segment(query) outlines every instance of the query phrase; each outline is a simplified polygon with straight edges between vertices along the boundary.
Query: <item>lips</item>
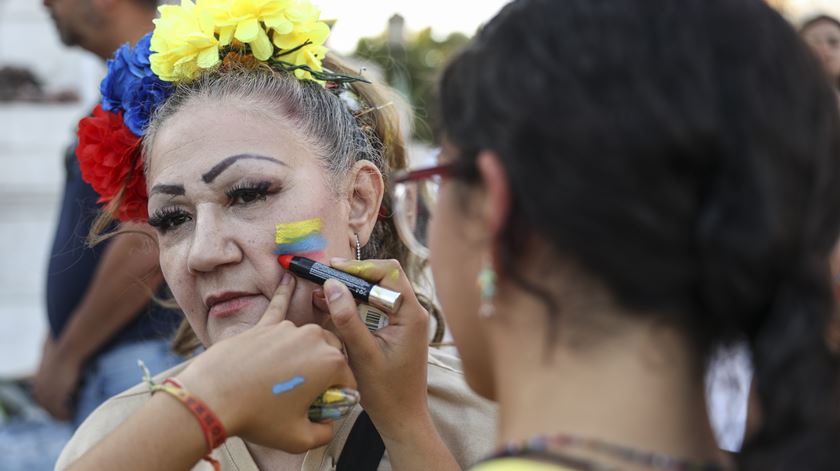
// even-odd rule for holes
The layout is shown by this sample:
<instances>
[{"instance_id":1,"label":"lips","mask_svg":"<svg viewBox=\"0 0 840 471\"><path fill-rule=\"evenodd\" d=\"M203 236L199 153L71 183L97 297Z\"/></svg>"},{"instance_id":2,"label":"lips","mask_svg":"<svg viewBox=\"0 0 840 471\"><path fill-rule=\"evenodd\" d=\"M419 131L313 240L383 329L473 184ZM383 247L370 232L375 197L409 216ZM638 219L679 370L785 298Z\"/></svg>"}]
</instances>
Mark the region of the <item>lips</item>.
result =
<instances>
[{"instance_id":1,"label":"lips","mask_svg":"<svg viewBox=\"0 0 840 471\"><path fill-rule=\"evenodd\" d=\"M225 317L234 315L252 303L260 295L258 294L239 292L228 292L217 295L209 296L205 302L208 308L208 316L213 317Z\"/></svg>"}]
</instances>

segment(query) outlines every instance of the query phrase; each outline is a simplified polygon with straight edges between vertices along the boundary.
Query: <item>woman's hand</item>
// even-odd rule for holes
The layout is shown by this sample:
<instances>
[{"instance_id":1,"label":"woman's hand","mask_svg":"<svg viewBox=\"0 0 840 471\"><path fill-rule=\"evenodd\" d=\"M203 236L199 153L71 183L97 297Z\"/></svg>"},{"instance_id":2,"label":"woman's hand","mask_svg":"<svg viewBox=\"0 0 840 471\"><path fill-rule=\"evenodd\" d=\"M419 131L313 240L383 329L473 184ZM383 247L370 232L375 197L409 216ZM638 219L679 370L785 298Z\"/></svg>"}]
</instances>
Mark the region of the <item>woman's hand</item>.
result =
<instances>
[{"instance_id":1,"label":"woman's hand","mask_svg":"<svg viewBox=\"0 0 840 471\"><path fill-rule=\"evenodd\" d=\"M406 275L396 260L383 260L344 261L332 260L332 266L402 294L403 300L401 307L397 312L388 313L389 325L374 332L370 332L358 315L356 303L348 289L338 281L330 280L324 285L324 294L338 335L344 341L351 367L359 383L362 404L383 436L399 436L417 420L428 420L427 389L427 366L429 315L419 302Z\"/></svg>"},{"instance_id":2,"label":"woman's hand","mask_svg":"<svg viewBox=\"0 0 840 471\"><path fill-rule=\"evenodd\" d=\"M406 275L397 261L368 260L356 261L332 260L332 266L403 294L403 302L399 310L389 314L389 325L374 332L369 331L358 315L356 304L349 290L342 284L334 280L327 280L323 290L333 323L346 348L351 367L359 382L362 405L371 417L387 448L392 468L404 471L422 471L433 469L440 471L461 470L439 435L429 414L427 398L427 367L429 314L420 304Z\"/></svg>"},{"instance_id":3,"label":"woman's hand","mask_svg":"<svg viewBox=\"0 0 840 471\"><path fill-rule=\"evenodd\" d=\"M253 443L298 453L326 444L332 439L333 429L330 423L313 423L308 418L308 409L315 399L328 388L333 386L355 388L356 382L341 350L341 343L333 334L313 324L299 327L284 319L295 284L294 277L287 273L283 278L266 312L258 324L249 330L212 346L196 358L178 378L187 389L206 402L222 421L229 436L238 436ZM287 392L274 391L276 385L287 385Z\"/></svg>"}]
</instances>

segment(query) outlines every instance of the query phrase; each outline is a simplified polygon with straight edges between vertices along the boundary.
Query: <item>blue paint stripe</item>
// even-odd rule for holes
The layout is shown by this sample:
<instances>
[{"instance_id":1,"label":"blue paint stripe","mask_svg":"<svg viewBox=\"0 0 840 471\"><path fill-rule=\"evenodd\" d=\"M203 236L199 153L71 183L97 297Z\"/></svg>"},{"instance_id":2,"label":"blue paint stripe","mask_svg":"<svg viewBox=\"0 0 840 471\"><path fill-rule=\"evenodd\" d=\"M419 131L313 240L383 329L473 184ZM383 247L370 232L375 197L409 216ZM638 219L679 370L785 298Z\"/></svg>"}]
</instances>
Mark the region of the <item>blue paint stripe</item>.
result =
<instances>
[{"instance_id":1,"label":"blue paint stripe","mask_svg":"<svg viewBox=\"0 0 840 471\"><path fill-rule=\"evenodd\" d=\"M281 383L275 384L272 388L272 393L276 395L284 393L290 391L294 389L299 385L304 383L304 378L301 376L296 376L291 379L287 381Z\"/></svg>"},{"instance_id":2,"label":"blue paint stripe","mask_svg":"<svg viewBox=\"0 0 840 471\"><path fill-rule=\"evenodd\" d=\"M321 235L315 234L299 241L286 244L277 244L273 254L277 255L281 255L298 253L315 252L324 250L326 248L327 242Z\"/></svg>"}]
</instances>

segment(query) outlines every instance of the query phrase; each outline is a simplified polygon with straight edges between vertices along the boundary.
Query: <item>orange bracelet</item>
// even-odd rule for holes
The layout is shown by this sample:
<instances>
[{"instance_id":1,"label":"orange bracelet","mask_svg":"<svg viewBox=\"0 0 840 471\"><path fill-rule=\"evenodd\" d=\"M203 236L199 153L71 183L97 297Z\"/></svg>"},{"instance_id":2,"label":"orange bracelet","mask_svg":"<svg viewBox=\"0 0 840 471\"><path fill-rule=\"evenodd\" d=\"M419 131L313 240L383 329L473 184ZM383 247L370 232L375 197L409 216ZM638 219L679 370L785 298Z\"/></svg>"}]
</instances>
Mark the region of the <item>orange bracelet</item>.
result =
<instances>
[{"instance_id":1,"label":"orange bracelet","mask_svg":"<svg viewBox=\"0 0 840 471\"><path fill-rule=\"evenodd\" d=\"M198 421L204 435L208 450L207 454L203 459L209 462L216 471L221 471L221 464L211 456L212 451L223 444L227 440L226 432L222 423L207 405L203 401L186 390L178 381L173 378L168 378L161 384L155 384L151 385L151 392L164 391L177 399L188 408Z\"/></svg>"}]
</instances>

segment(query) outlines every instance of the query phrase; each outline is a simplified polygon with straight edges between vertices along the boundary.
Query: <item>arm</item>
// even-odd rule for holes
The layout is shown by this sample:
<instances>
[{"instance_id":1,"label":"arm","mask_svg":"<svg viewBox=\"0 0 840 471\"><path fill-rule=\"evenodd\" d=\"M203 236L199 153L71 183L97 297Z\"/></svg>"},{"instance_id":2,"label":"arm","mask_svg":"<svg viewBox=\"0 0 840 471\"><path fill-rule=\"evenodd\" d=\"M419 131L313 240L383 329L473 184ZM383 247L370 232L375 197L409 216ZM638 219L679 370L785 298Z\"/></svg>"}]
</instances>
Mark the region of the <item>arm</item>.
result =
<instances>
[{"instance_id":1,"label":"arm","mask_svg":"<svg viewBox=\"0 0 840 471\"><path fill-rule=\"evenodd\" d=\"M249 442L297 453L328 443L332 438L334 426L330 423L312 423L308 417L309 406L328 386L355 387L356 383L340 349L341 344L332 334L314 325L299 327L284 319L295 284L290 275L288 283L281 283L260 322L249 330L217 343L198 356L177 378L187 390L206 403L223 425L228 436L237 436ZM189 469L207 453L204 435L196 419L183 404L165 392L158 392L130 417L72 464L69 469L78 470L118 469L122 471L157 469ZM303 378L300 384L285 392L272 392L276 382L297 376Z\"/></svg>"},{"instance_id":2,"label":"arm","mask_svg":"<svg viewBox=\"0 0 840 471\"><path fill-rule=\"evenodd\" d=\"M36 398L52 415L60 419L70 418L69 399L76 389L82 367L91 355L103 346L121 329L134 319L151 298L151 293L163 282L158 265L158 252L152 239L143 234L129 233L115 237L105 250L93 279L82 300L59 338L47 340L42 360L33 385ZM121 228L152 234L147 225L127 224Z\"/></svg>"},{"instance_id":3,"label":"arm","mask_svg":"<svg viewBox=\"0 0 840 471\"><path fill-rule=\"evenodd\" d=\"M173 469L189 469L207 453L204 436L198 423L186 407L181 404L174 398L164 393L157 393L142 408L103 440L91 449L69 468L73 470L91 469ZM179 446L172 446L175 442Z\"/></svg>"}]
</instances>

